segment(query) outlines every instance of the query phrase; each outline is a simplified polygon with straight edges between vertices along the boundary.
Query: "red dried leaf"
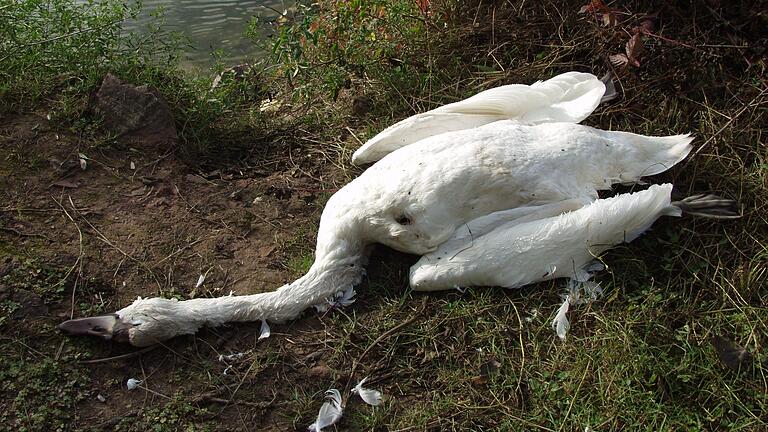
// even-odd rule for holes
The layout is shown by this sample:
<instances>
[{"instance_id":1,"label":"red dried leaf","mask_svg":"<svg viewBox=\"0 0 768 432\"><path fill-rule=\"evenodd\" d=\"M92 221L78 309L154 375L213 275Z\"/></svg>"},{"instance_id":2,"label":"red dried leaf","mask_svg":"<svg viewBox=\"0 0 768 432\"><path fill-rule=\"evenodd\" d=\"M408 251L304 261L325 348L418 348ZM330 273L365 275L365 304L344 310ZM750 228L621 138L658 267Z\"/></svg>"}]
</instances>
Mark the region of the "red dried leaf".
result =
<instances>
[{"instance_id":1,"label":"red dried leaf","mask_svg":"<svg viewBox=\"0 0 768 432\"><path fill-rule=\"evenodd\" d=\"M586 13L607 12L609 11L608 7L604 4L602 0L591 0L589 4L582 6L578 12L581 14Z\"/></svg>"},{"instance_id":2,"label":"red dried leaf","mask_svg":"<svg viewBox=\"0 0 768 432\"><path fill-rule=\"evenodd\" d=\"M642 38L640 34L634 34L626 44L626 51L628 62L635 67L639 67L640 63L639 59L644 47L642 42Z\"/></svg>"},{"instance_id":3,"label":"red dried leaf","mask_svg":"<svg viewBox=\"0 0 768 432\"><path fill-rule=\"evenodd\" d=\"M615 54L609 56L609 59L612 65L616 67L623 67L627 65L629 60L625 54Z\"/></svg>"},{"instance_id":4,"label":"red dried leaf","mask_svg":"<svg viewBox=\"0 0 768 432\"><path fill-rule=\"evenodd\" d=\"M603 13L602 18L604 28L605 27L612 27L617 25L618 23L618 18L614 11L611 11Z\"/></svg>"},{"instance_id":5,"label":"red dried leaf","mask_svg":"<svg viewBox=\"0 0 768 432\"><path fill-rule=\"evenodd\" d=\"M656 27L651 19L646 19L641 22L641 27L644 31L646 33L652 33Z\"/></svg>"},{"instance_id":6,"label":"red dried leaf","mask_svg":"<svg viewBox=\"0 0 768 432\"><path fill-rule=\"evenodd\" d=\"M430 4L430 0L415 0L417 6L421 12L423 14L427 14L429 9Z\"/></svg>"}]
</instances>

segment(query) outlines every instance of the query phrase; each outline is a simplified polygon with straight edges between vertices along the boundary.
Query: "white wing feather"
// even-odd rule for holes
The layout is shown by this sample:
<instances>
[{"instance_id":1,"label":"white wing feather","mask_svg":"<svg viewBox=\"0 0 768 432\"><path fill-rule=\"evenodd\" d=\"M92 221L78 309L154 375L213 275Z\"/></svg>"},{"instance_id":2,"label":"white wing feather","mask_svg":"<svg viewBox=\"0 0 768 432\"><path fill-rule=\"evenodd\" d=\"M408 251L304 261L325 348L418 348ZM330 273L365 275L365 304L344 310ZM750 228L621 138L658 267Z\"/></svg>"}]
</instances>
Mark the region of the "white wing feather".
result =
<instances>
[{"instance_id":1,"label":"white wing feather","mask_svg":"<svg viewBox=\"0 0 768 432\"><path fill-rule=\"evenodd\" d=\"M369 140L354 153L352 162L358 165L376 161L395 150L428 137L448 132L473 128L504 119L510 119L529 124L556 122L578 123L594 111L605 92L605 84L592 74L575 72L567 72L544 82L538 82L530 86L518 84L506 85L484 91L464 100L446 105L424 113L414 115L387 128Z\"/></svg>"},{"instance_id":2,"label":"white wing feather","mask_svg":"<svg viewBox=\"0 0 768 432\"><path fill-rule=\"evenodd\" d=\"M262 320L261 326L260 333L258 340L269 338L271 334L271 330L268 324L267 320Z\"/></svg>"},{"instance_id":3,"label":"white wing feather","mask_svg":"<svg viewBox=\"0 0 768 432\"><path fill-rule=\"evenodd\" d=\"M557 313L552 323L552 326L561 340L566 340L566 334L570 328L570 324L567 317L567 313L569 309L570 301L570 295L567 295L564 300Z\"/></svg>"},{"instance_id":4,"label":"white wing feather","mask_svg":"<svg viewBox=\"0 0 768 432\"><path fill-rule=\"evenodd\" d=\"M379 406L382 399L382 395L380 391L364 388L362 386L367 379L368 378L364 378L350 391L353 393L359 395L364 402L372 406Z\"/></svg>"},{"instance_id":5,"label":"white wing feather","mask_svg":"<svg viewBox=\"0 0 768 432\"><path fill-rule=\"evenodd\" d=\"M541 281L560 278L588 279L591 262L604 251L617 244L631 241L651 226L656 219L663 215L680 215L670 203L672 184L651 186L648 190L596 201L577 210L550 217L546 215L559 208L552 205L539 206L541 212L529 211L527 218L522 218L514 211L501 211L472 221L456 230L453 236L434 251L426 254L411 268L410 277L411 286L416 290L427 291L450 289L456 286L499 286L514 288ZM588 296L598 295L596 289L589 288ZM535 215L546 216L536 220Z\"/></svg>"},{"instance_id":6,"label":"white wing feather","mask_svg":"<svg viewBox=\"0 0 768 432\"><path fill-rule=\"evenodd\" d=\"M336 389L330 389L326 391L326 400L320 409L317 417L315 423L309 426L308 430L315 432L322 432L322 429L332 425L339 421L341 419L343 412L342 401L340 392Z\"/></svg>"}]
</instances>

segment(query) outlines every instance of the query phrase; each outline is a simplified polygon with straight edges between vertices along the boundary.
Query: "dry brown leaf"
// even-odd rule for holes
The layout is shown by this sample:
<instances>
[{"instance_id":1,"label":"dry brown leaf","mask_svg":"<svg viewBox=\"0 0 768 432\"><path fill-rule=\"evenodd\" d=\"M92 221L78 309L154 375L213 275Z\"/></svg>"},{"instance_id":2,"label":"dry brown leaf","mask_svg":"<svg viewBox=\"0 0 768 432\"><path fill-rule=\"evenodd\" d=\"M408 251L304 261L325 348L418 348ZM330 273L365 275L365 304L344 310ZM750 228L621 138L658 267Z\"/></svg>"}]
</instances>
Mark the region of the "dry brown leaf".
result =
<instances>
[{"instance_id":1,"label":"dry brown leaf","mask_svg":"<svg viewBox=\"0 0 768 432\"><path fill-rule=\"evenodd\" d=\"M617 25L618 23L618 18L614 11L611 11L603 13L602 18L604 28L605 27L613 27Z\"/></svg>"},{"instance_id":2,"label":"dry brown leaf","mask_svg":"<svg viewBox=\"0 0 768 432\"><path fill-rule=\"evenodd\" d=\"M639 59L644 47L642 41L641 34L634 34L626 44L626 54L628 61L628 63L636 67L640 67L640 63Z\"/></svg>"},{"instance_id":3,"label":"dry brown leaf","mask_svg":"<svg viewBox=\"0 0 768 432\"><path fill-rule=\"evenodd\" d=\"M471 381L473 385L477 386L481 386L487 384L488 380L488 377L480 375L471 378Z\"/></svg>"},{"instance_id":4,"label":"dry brown leaf","mask_svg":"<svg viewBox=\"0 0 768 432\"><path fill-rule=\"evenodd\" d=\"M641 22L641 26L640 27L647 33L651 33L654 31L655 27L653 21L650 19L646 19Z\"/></svg>"},{"instance_id":5,"label":"dry brown leaf","mask_svg":"<svg viewBox=\"0 0 768 432\"><path fill-rule=\"evenodd\" d=\"M266 258L267 257L274 251L276 247L273 245L267 245L259 248L258 252L260 257L262 258Z\"/></svg>"},{"instance_id":6,"label":"dry brown leaf","mask_svg":"<svg viewBox=\"0 0 768 432\"><path fill-rule=\"evenodd\" d=\"M728 338L720 336L714 336L711 341L718 355L718 357L722 363L732 370L737 371L745 369L749 364L751 355L746 350L746 349Z\"/></svg>"},{"instance_id":7,"label":"dry brown leaf","mask_svg":"<svg viewBox=\"0 0 768 432\"><path fill-rule=\"evenodd\" d=\"M579 14L588 13L606 12L609 10L602 0L592 0L586 5L582 6L578 12Z\"/></svg>"}]
</instances>

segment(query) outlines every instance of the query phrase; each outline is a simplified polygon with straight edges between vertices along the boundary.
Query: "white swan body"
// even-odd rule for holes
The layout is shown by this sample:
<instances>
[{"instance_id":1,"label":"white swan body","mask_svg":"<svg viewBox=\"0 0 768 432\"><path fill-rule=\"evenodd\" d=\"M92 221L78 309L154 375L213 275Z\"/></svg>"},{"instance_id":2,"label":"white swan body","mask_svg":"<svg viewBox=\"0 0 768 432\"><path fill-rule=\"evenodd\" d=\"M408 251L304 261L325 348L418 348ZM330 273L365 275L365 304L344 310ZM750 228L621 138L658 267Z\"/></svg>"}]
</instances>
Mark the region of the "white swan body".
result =
<instances>
[{"instance_id":1,"label":"white swan body","mask_svg":"<svg viewBox=\"0 0 768 432\"><path fill-rule=\"evenodd\" d=\"M574 200L539 206L533 206L493 213L474 220L456 230L453 236L436 250L423 256L410 270L410 284L417 291L430 291L472 286L498 286L514 288L537 282L559 278L582 279L583 268L608 249L623 242L630 242L644 232L661 216L681 216L681 209L671 204L670 197L672 184L654 185L645 191L598 200L576 210L579 204Z\"/></svg>"},{"instance_id":2,"label":"white swan body","mask_svg":"<svg viewBox=\"0 0 768 432\"><path fill-rule=\"evenodd\" d=\"M597 199L597 190L608 189L614 183L633 182L642 176L659 174L682 160L691 150L689 135L650 137L623 132L604 131L572 123L551 123L529 126L510 121L499 121L482 127L434 136L391 153L343 188L330 199L322 217L318 238L318 254L326 242L331 250L339 237L339 230L327 228L335 221L355 220L344 224L345 231L356 225L354 238L385 244L399 251L421 255L431 251L450 237L457 227L473 219L493 212L531 204L550 203L572 198Z\"/></svg>"},{"instance_id":3,"label":"white swan body","mask_svg":"<svg viewBox=\"0 0 768 432\"><path fill-rule=\"evenodd\" d=\"M591 73L569 72L554 77L544 82L540 81L530 85L515 84L496 87L477 94L467 99L412 116L389 127L369 140L353 154L352 163L358 165L374 162L395 150L428 137L448 132L474 128L500 120L513 119L522 123L533 124L548 122L563 122L578 123L591 114L598 105L606 91L606 85Z\"/></svg>"},{"instance_id":4,"label":"white swan body","mask_svg":"<svg viewBox=\"0 0 768 432\"><path fill-rule=\"evenodd\" d=\"M469 221L496 211L528 205L554 202L575 198L590 200L597 198L596 190L608 188L612 183L632 181L642 176L660 173L683 159L691 149L689 136L649 137L623 132L610 132L570 123L551 123L531 126L509 121L500 121L474 129L437 135L391 153L331 197L323 212L318 233L315 262L304 277L273 292L248 296L193 300L181 302L159 299L138 300L132 305L117 312L118 328L125 326L129 342L141 346L167 338L172 332L161 327L192 333L199 327L233 321L267 320L279 322L294 318L305 309L359 282L362 277L369 244L382 243L400 251L421 255L432 251L451 237L457 228ZM162 323L185 320L184 325ZM83 334L72 324L70 331Z\"/></svg>"}]
</instances>

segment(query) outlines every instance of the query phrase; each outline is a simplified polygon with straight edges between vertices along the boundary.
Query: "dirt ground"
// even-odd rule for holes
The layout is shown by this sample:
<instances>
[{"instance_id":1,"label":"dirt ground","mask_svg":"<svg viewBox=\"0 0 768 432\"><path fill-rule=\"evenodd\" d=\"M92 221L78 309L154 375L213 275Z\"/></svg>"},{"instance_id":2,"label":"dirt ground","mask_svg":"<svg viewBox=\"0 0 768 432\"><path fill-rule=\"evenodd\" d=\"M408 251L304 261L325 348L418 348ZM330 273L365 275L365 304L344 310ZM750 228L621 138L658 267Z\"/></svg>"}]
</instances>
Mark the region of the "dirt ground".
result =
<instances>
[{"instance_id":1,"label":"dirt ground","mask_svg":"<svg viewBox=\"0 0 768 432\"><path fill-rule=\"evenodd\" d=\"M325 200L335 190L339 174L331 174L331 164L323 156L288 146L268 150L252 165L244 164L230 171L196 173L178 160L171 150L104 147L88 150L83 170L78 155L85 146L77 138L55 128L42 113L4 119L0 133L0 146L6 151L0 161L3 202L0 211L0 244L4 250L4 276L32 267L50 269L64 281L58 293L46 297L47 283L33 296L32 303L44 300L44 310L7 322L2 337L36 344L34 350L41 358L70 359L72 367L86 374L70 408L77 411L77 429L131 424L131 417L162 405L182 394L198 407L209 407L217 429L251 429L254 424L262 425L259 430L286 430L294 427L273 408L291 397L292 385L299 386L303 380L329 379L322 362L324 328L321 317L314 315L284 326L273 326L271 338L257 343L259 324L247 324L202 331L197 337L180 338L140 356L88 365L77 364L79 360L108 358L137 351L130 347L104 341L66 338L53 327L67 318L115 311L131 303L138 296L159 296L185 298L268 292L298 277L311 263L316 227ZM241 360L218 361L219 355L255 351L272 357L257 374L248 369L256 364ZM147 388L129 392L124 385L129 377L145 380ZM199 275L206 275L203 286L195 288Z\"/></svg>"}]
</instances>

